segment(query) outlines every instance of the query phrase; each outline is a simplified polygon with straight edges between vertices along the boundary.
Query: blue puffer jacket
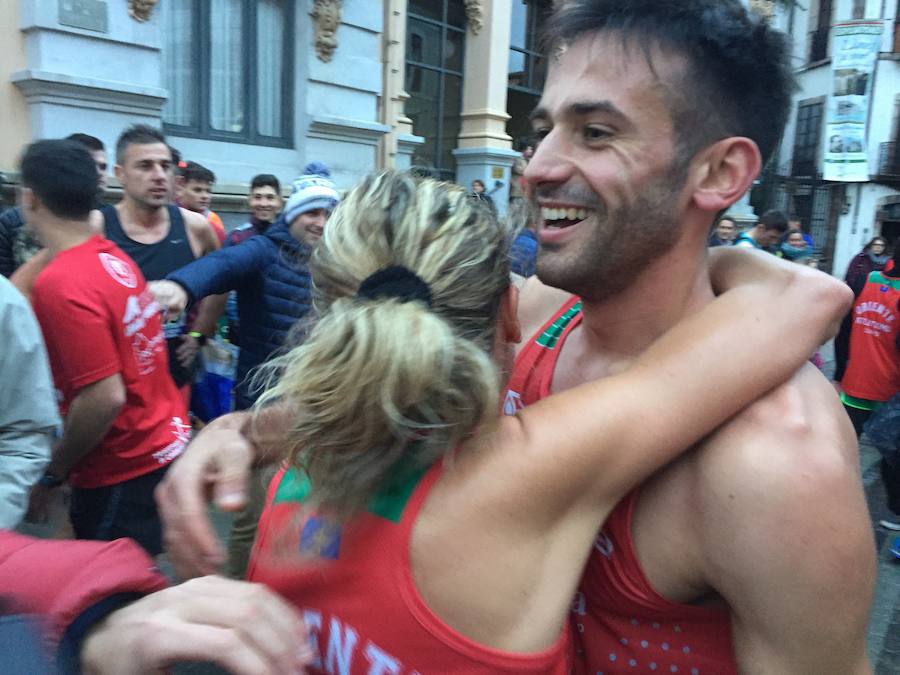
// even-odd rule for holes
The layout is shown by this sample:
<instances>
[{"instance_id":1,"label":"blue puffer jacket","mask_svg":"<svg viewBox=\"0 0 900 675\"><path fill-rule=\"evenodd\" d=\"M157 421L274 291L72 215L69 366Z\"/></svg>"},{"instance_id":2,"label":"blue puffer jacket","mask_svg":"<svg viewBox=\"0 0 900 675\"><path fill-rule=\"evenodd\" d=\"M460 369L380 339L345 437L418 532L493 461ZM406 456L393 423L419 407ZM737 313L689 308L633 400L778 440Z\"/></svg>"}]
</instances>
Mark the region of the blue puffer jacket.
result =
<instances>
[{"instance_id":1,"label":"blue puffer jacket","mask_svg":"<svg viewBox=\"0 0 900 675\"><path fill-rule=\"evenodd\" d=\"M311 306L310 277L305 261L307 249L291 236L285 223L280 219L263 234L249 238L238 245L224 248L203 257L171 273L167 278L185 287L192 301L236 289L240 327L240 353L237 366L236 408L241 409L251 406L260 392L253 391L248 378L251 370L265 361L284 344L288 332L297 320L307 314Z\"/></svg>"}]
</instances>

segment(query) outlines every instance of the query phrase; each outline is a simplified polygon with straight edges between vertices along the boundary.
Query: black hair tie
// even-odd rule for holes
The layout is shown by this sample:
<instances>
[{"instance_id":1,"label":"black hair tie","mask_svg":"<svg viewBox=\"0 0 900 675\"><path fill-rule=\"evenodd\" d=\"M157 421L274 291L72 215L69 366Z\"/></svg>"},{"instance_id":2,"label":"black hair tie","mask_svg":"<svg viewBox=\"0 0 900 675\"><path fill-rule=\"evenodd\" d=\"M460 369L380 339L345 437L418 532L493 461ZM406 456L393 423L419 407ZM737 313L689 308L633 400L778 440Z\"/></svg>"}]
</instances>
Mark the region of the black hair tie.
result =
<instances>
[{"instance_id":1,"label":"black hair tie","mask_svg":"<svg viewBox=\"0 0 900 675\"><path fill-rule=\"evenodd\" d=\"M374 300L380 298L394 298L403 302L414 301L423 301L430 309L432 305L431 291L427 283L411 270L403 266L391 266L382 269L372 274L362 281L356 295L360 298Z\"/></svg>"}]
</instances>

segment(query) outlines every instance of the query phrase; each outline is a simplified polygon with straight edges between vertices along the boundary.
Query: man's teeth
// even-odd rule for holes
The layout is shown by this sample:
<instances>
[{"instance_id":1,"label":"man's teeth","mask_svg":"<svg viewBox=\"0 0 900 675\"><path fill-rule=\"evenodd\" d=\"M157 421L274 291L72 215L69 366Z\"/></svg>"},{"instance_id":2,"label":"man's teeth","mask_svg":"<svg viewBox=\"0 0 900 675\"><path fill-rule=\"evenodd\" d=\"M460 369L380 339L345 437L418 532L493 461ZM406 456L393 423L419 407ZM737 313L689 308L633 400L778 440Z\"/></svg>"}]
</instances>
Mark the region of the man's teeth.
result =
<instances>
[{"instance_id":1,"label":"man's teeth","mask_svg":"<svg viewBox=\"0 0 900 675\"><path fill-rule=\"evenodd\" d=\"M589 213L586 209L576 208L542 208L542 216L544 221L568 220L577 221L583 220L588 217Z\"/></svg>"}]
</instances>

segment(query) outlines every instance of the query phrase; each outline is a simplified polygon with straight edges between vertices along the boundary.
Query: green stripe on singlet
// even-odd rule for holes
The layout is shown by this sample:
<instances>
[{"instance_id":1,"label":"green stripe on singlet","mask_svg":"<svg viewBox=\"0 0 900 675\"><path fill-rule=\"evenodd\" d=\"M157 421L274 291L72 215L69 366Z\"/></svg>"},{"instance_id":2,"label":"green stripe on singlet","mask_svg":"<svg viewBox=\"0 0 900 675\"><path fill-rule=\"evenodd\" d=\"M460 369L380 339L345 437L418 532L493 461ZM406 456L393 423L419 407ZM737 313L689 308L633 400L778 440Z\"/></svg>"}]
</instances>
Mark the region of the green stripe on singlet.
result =
<instances>
[{"instance_id":1,"label":"green stripe on singlet","mask_svg":"<svg viewBox=\"0 0 900 675\"><path fill-rule=\"evenodd\" d=\"M538 345L550 350L554 349L563 333L568 325L572 320L581 310L582 302L579 300L567 311L537 337L536 341Z\"/></svg>"},{"instance_id":2,"label":"green stripe on singlet","mask_svg":"<svg viewBox=\"0 0 900 675\"><path fill-rule=\"evenodd\" d=\"M841 401L847 406L862 410L873 411L884 404L880 402L851 396L841 391L840 396Z\"/></svg>"},{"instance_id":3,"label":"green stripe on singlet","mask_svg":"<svg viewBox=\"0 0 900 675\"><path fill-rule=\"evenodd\" d=\"M370 499L367 508L368 512L399 524L403 511L416 486L428 467L402 466L396 470L396 476L390 485L380 491ZM290 468L284 474L275 493L273 504L289 502L304 503L311 492L311 484L305 472L296 468Z\"/></svg>"}]
</instances>

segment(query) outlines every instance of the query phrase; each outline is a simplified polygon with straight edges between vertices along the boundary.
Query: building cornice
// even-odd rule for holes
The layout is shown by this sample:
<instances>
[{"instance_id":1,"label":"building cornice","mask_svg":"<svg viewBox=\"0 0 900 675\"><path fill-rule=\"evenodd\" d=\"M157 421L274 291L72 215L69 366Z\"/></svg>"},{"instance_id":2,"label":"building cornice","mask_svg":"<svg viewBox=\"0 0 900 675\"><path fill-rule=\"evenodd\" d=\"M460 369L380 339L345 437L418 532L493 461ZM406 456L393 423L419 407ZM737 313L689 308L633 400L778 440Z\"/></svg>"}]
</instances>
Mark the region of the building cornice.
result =
<instances>
[{"instance_id":1,"label":"building cornice","mask_svg":"<svg viewBox=\"0 0 900 675\"><path fill-rule=\"evenodd\" d=\"M330 116L313 116L307 133L307 137L331 140L341 140L375 146L383 136L390 131L390 126L378 123L362 120Z\"/></svg>"},{"instance_id":2,"label":"building cornice","mask_svg":"<svg viewBox=\"0 0 900 675\"><path fill-rule=\"evenodd\" d=\"M91 78L41 70L28 69L14 72L9 79L25 96L29 104L46 103L136 115L158 117L168 97L167 91L161 88L137 86L124 82Z\"/></svg>"}]
</instances>

